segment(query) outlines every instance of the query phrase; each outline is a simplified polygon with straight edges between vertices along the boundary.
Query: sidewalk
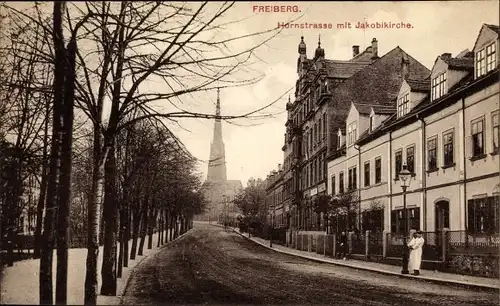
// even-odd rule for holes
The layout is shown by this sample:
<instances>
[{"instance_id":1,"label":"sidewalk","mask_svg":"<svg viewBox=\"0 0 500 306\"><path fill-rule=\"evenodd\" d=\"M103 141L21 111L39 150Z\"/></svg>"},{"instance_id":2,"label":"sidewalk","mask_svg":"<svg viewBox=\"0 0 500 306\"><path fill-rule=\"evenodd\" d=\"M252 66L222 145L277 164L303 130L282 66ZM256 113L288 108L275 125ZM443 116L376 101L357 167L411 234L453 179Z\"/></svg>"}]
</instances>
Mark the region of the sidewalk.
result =
<instances>
[{"instance_id":1,"label":"sidewalk","mask_svg":"<svg viewBox=\"0 0 500 306\"><path fill-rule=\"evenodd\" d=\"M351 259L346 261L339 259L334 259L317 253L298 250L275 244L274 243L272 248L269 247L269 241L258 237L253 237L249 238L247 233L244 234L240 233L238 228L232 228L236 233L265 247L281 253L292 255L316 261L363 270L401 277L405 277L417 279L440 284L448 284L464 286L471 288L485 289L490 290L498 290L500 282L498 279L455 274L436 271L421 270L421 276L405 275L400 274L401 267L397 266Z\"/></svg>"},{"instance_id":2,"label":"sidewalk","mask_svg":"<svg viewBox=\"0 0 500 306\"><path fill-rule=\"evenodd\" d=\"M1 292L0 299L0 304L29 304L34 305L39 304L39 259L32 259L15 262L13 267L5 267L0 285ZM68 280L67 284L68 292L68 305L83 305L84 301L84 289L86 265L87 249L69 249ZM135 260L129 260L128 268L123 267L122 277L117 279L117 296L107 296L97 295L97 305L119 305L121 297L126 288L129 278L137 264L161 248L170 244L170 241L166 244L157 247L158 237L158 233L153 235L153 249L147 249L147 237L142 256L136 256ZM98 293L101 285L101 271L103 250L101 245L99 249L99 253L97 269L98 287ZM55 296L56 259L57 257L54 250L53 271L53 288ZM129 240L129 251L131 248L132 240Z\"/></svg>"}]
</instances>

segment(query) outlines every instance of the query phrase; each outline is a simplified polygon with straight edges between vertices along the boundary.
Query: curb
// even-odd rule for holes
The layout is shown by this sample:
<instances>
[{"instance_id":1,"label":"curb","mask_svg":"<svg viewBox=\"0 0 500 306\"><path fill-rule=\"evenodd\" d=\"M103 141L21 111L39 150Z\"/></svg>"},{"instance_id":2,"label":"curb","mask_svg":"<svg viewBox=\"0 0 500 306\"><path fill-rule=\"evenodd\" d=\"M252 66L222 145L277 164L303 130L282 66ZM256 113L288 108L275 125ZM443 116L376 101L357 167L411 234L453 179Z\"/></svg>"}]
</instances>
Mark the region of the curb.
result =
<instances>
[{"instance_id":1,"label":"curb","mask_svg":"<svg viewBox=\"0 0 500 306\"><path fill-rule=\"evenodd\" d=\"M125 284L123 288L116 296L119 300L119 305L123 305L123 296L129 285L130 280L132 275L135 271L136 267L145 259L152 255L156 254L156 252L143 256L139 260L130 271L126 277L125 280ZM173 242L184 236L189 233L192 229L190 229L184 233L176 238L170 241L169 241L158 248L156 248L156 250L160 250L167 246L168 246Z\"/></svg>"},{"instance_id":2,"label":"curb","mask_svg":"<svg viewBox=\"0 0 500 306\"><path fill-rule=\"evenodd\" d=\"M440 284L452 285L469 288L482 290L493 291L498 291L499 287L498 286L482 284L476 284L465 282L453 280L446 280L435 278L409 275L405 275L398 273L372 268L356 266L344 263L330 261L323 259L305 255L297 254L273 248L268 245L252 239L237 231L233 227L233 231L243 237L255 243L272 250L280 253L303 258L308 260L340 266L351 268L364 271L368 271L377 273L382 274L396 276L400 278L409 278L420 281L433 283Z\"/></svg>"}]
</instances>

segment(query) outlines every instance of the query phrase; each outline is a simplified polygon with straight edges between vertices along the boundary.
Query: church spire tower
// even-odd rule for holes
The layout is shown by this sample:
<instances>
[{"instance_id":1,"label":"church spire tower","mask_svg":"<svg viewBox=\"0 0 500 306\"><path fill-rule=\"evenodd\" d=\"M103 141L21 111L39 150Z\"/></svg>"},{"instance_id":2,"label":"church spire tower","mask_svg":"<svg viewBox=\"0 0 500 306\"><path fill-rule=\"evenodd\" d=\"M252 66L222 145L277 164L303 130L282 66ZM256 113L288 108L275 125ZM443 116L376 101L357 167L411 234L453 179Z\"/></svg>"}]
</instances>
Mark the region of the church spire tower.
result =
<instances>
[{"instance_id":1,"label":"church spire tower","mask_svg":"<svg viewBox=\"0 0 500 306\"><path fill-rule=\"evenodd\" d=\"M217 181L227 181L226 167L225 156L225 151L222 134L222 125L220 117L220 89L217 88L216 116L215 120L213 139L211 144L210 157L208 168L207 180L212 182Z\"/></svg>"}]
</instances>

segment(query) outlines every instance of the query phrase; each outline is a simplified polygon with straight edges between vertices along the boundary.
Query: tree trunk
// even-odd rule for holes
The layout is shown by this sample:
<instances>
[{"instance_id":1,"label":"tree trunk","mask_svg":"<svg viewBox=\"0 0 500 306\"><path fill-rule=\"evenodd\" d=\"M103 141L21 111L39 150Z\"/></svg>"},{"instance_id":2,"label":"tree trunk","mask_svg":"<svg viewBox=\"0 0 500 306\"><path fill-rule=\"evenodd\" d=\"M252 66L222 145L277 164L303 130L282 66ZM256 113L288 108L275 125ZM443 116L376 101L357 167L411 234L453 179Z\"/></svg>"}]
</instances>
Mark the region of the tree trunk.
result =
<instances>
[{"instance_id":1,"label":"tree trunk","mask_svg":"<svg viewBox=\"0 0 500 306\"><path fill-rule=\"evenodd\" d=\"M125 220L125 216L124 207L121 207L120 211L119 212L120 216L119 227L120 228L119 233L119 240L120 244L119 251L118 260L117 273L117 277L119 278L123 277L122 276L124 257L124 253L125 237L124 233L125 229L124 226Z\"/></svg>"},{"instance_id":2,"label":"tree trunk","mask_svg":"<svg viewBox=\"0 0 500 306\"><path fill-rule=\"evenodd\" d=\"M117 239L118 211L116 185L116 169L115 146L115 142L114 133L111 133L105 136L105 147L109 147L109 153L105 167L105 189L103 213L104 217L104 236L103 259L101 273L102 278L101 295L116 296L117 284L116 272L117 246Z\"/></svg>"},{"instance_id":3,"label":"tree trunk","mask_svg":"<svg viewBox=\"0 0 500 306\"><path fill-rule=\"evenodd\" d=\"M130 258L131 260L135 260L137 252L138 241L139 235L140 225L142 217L142 211L138 210L141 208L136 208L133 217L133 232L132 234L133 238L131 251ZM139 206L139 203L136 203L137 206Z\"/></svg>"},{"instance_id":4,"label":"tree trunk","mask_svg":"<svg viewBox=\"0 0 500 306\"><path fill-rule=\"evenodd\" d=\"M173 222L174 230L174 239L176 239L177 238L179 233L178 216L176 213L174 216Z\"/></svg>"},{"instance_id":5,"label":"tree trunk","mask_svg":"<svg viewBox=\"0 0 500 306\"><path fill-rule=\"evenodd\" d=\"M170 240L168 239L169 237L169 217L168 212L165 208L164 216L164 220L165 226L164 224L165 233L164 242L166 243Z\"/></svg>"},{"instance_id":6,"label":"tree trunk","mask_svg":"<svg viewBox=\"0 0 500 306\"><path fill-rule=\"evenodd\" d=\"M67 299L68 261L69 233L69 225L71 194L72 168L73 121L74 117L74 98L75 76L76 38L72 37L68 45L66 61L67 65L65 85L63 119L63 130L61 146L61 164L59 198L59 205L57 235L57 263L56 286L56 304L61 305L67 305Z\"/></svg>"},{"instance_id":7,"label":"tree trunk","mask_svg":"<svg viewBox=\"0 0 500 306\"><path fill-rule=\"evenodd\" d=\"M175 217L173 213L171 213L170 222L171 220L170 225L170 241L171 241L176 238L174 237L175 231Z\"/></svg>"},{"instance_id":8,"label":"tree trunk","mask_svg":"<svg viewBox=\"0 0 500 306\"><path fill-rule=\"evenodd\" d=\"M50 164L47 195L47 207L44 222L43 240L40 259L39 288L39 298L40 304L53 304L53 281L52 276L53 252L55 241L54 233L55 223L57 216L57 197L59 181L59 175L61 142L61 117L64 94L64 47L62 26L63 4L60 2L54 2L53 11L53 37L56 57L54 79L54 94L53 117L52 139L50 159Z\"/></svg>"},{"instance_id":9,"label":"tree trunk","mask_svg":"<svg viewBox=\"0 0 500 306\"><path fill-rule=\"evenodd\" d=\"M131 219L131 215L130 210L131 212L130 206L128 201L125 206L125 219L124 242L123 267L128 267L129 251L130 232L131 228L130 229Z\"/></svg>"},{"instance_id":10,"label":"tree trunk","mask_svg":"<svg viewBox=\"0 0 500 306\"><path fill-rule=\"evenodd\" d=\"M50 105L48 100L46 104L45 115L44 133L43 144L42 167L40 188L40 192L37 205L36 223L36 227L34 235L35 239L34 254L34 258L40 258L41 241L43 218L43 213L45 205L46 192L47 188L48 157L48 148L49 144L48 137L48 130L50 111Z\"/></svg>"},{"instance_id":11,"label":"tree trunk","mask_svg":"<svg viewBox=\"0 0 500 306\"><path fill-rule=\"evenodd\" d=\"M143 250L145 242L146 234L148 226L148 208L149 200L146 200L143 206L143 212L141 226L140 236L141 238L138 251L138 255L141 256L143 255Z\"/></svg>"},{"instance_id":12,"label":"tree trunk","mask_svg":"<svg viewBox=\"0 0 500 306\"><path fill-rule=\"evenodd\" d=\"M154 232L156 222L158 213L158 210L154 211L155 210L154 205L153 208L151 210L148 225L148 249L152 249L152 245Z\"/></svg>"},{"instance_id":13,"label":"tree trunk","mask_svg":"<svg viewBox=\"0 0 500 306\"><path fill-rule=\"evenodd\" d=\"M161 209L160 208L159 217L158 231L157 248L159 248L163 243L163 210Z\"/></svg>"}]
</instances>

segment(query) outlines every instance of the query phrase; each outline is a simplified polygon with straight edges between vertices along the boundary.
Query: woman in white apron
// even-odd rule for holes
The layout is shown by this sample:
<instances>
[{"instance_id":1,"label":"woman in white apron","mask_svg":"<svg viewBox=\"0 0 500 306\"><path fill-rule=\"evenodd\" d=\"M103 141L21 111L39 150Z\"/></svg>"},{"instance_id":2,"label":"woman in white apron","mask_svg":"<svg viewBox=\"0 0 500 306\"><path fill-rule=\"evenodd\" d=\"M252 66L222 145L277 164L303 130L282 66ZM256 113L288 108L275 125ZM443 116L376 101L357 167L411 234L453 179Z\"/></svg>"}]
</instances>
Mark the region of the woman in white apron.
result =
<instances>
[{"instance_id":1,"label":"woman in white apron","mask_svg":"<svg viewBox=\"0 0 500 306\"><path fill-rule=\"evenodd\" d=\"M421 263L422 251L424 243L425 242L421 231L417 231L414 236L408 244L409 249L410 247L409 266L409 270L413 270L413 274L415 275L419 275L419 272Z\"/></svg>"}]
</instances>

